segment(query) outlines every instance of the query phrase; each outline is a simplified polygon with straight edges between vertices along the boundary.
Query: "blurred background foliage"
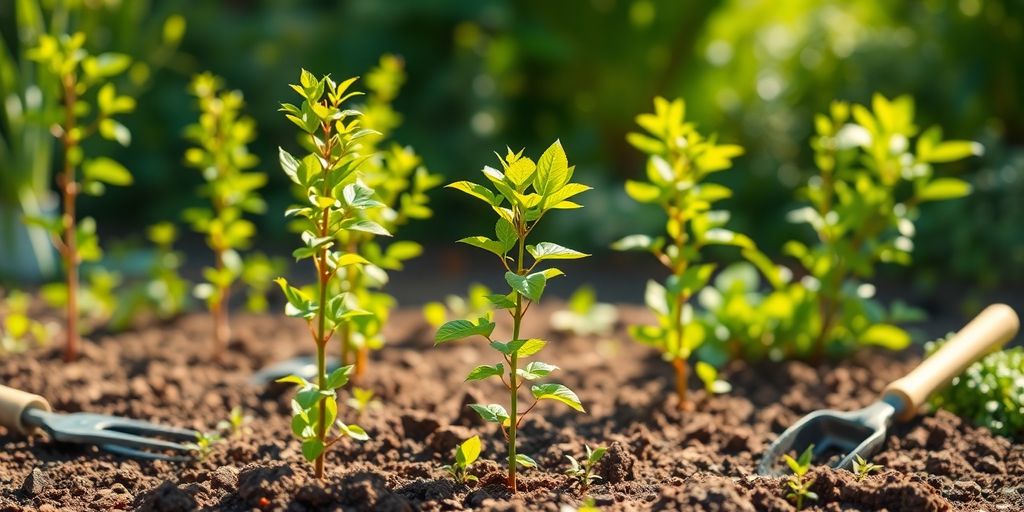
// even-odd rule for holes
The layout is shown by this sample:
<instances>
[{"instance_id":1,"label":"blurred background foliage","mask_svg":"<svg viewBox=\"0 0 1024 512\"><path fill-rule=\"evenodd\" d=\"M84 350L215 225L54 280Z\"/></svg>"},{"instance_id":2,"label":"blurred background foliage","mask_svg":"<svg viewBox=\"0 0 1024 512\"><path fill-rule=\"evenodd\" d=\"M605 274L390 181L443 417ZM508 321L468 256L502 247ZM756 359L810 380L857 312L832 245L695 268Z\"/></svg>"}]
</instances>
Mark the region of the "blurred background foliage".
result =
<instances>
[{"instance_id":1,"label":"blurred background foliage","mask_svg":"<svg viewBox=\"0 0 1024 512\"><path fill-rule=\"evenodd\" d=\"M979 140L987 148L984 156L946 167L975 185L972 197L926 207L919 225L915 267L890 269L889 276L912 277L920 292L928 293L951 276L980 289L1024 281L1024 31L1024 3L1017 0L925 0L914 2L831 0L727 0L423 1L407 0L266 0L186 1L79 0L99 21L86 26L93 47L138 52L148 34L158 34L171 14L183 15L187 28L176 52L154 68L138 98L137 112L124 121L135 137L129 148L103 147L135 173L135 186L82 202L81 210L96 217L107 243L121 237L144 242L144 226L166 219L180 221L180 211L202 201L194 194L200 178L181 163L187 145L181 134L196 114L186 86L192 75L209 69L246 94L247 113L257 120L258 137L251 147L272 179L265 190L269 214L258 219L261 246L274 254L286 254L294 244L281 214L291 197L284 174L277 171L276 146L293 144L293 132L276 111L300 67L340 77L366 73L385 52L402 56L409 78L394 106L405 118L394 138L415 147L429 167L450 181L474 175L506 145L536 151L560 137L582 181L594 187L579 215L556 217L548 228L558 239L587 252L604 253L610 242L630 232L655 232L662 221L658 210L637 205L624 196L622 181L643 174L643 155L627 146L623 135L635 127L633 116L648 109L653 95L687 98L688 117L723 142L744 145L746 152L724 179L737 194L722 205L733 210L733 228L750 235L769 255L778 256L784 240L809 235L784 219L795 202L793 191L813 169L809 143L814 113L826 111L831 99L868 103L873 93L914 96L921 125L940 124L946 138ZM469 226L472 205L452 192L433 192L436 219L410 225L406 235L434 247L450 247L453 240L491 226ZM0 30L8 45L17 38L14 2L0 1Z\"/></svg>"}]
</instances>

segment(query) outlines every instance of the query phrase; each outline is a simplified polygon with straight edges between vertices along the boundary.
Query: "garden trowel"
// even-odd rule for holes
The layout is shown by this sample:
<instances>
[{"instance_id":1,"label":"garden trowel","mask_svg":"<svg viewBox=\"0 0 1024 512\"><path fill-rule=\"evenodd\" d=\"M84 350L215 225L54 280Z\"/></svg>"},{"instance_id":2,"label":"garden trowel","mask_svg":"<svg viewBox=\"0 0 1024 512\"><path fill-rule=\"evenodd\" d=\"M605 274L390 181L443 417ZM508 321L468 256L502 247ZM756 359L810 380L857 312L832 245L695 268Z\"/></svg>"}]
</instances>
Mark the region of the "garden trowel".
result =
<instances>
[{"instance_id":1,"label":"garden trowel","mask_svg":"<svg viewBox=\"0 0 1024 512\"><path fill-rule=\"evenodd\" d=\"M998 349L1017 334L1020 321L1013 309L1004 304L995 304L988 307L907 375L889 384L878 401L864 408L850 412L823 410L812 412L784 431L768 449L758 465L757 472L762 475L780 475L780 457L792 451L800 453L812 445L815 462L849 470L857 456L867 459L881 448L888 428L894 419L904 421L911 420L933 392L947 384L971 364L990 352Z\"/></svg>"}]
</instances>

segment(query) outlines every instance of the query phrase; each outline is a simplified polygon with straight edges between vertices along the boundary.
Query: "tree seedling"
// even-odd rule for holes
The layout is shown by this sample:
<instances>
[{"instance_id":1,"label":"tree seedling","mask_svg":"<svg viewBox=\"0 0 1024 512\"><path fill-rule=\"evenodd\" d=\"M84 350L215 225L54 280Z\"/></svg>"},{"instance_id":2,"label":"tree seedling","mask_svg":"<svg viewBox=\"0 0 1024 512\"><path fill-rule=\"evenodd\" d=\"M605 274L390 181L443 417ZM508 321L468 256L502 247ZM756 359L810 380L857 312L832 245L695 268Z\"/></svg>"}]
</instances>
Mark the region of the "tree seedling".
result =
<instances>
[{"instance_id":1,"label":"tree seedling","mask_svg":"<svg viewBox=\"0 0 1024 512\"><path fill-rule=\"evenodd\" d=\"M373 390L359 387L352 387L352 395L346 402L356 413L357 418L369 409L382 407L380 401L375 398L375 394Z\"/></svg>"},{"instance_id":2,"label":"tree seedling","mask_svg":"<svg viewBox=\"0 0 1024 512\"><path fill-rule=\"evenodd\" d=\"M611 333L618 319L618 311L614 305L605 303L598 303L594 289L590 286L581 286L569 297L567 309L554 312L550 320L553 329L557 331L570 332L578 336L607 336Z\"/></svg>"},{"instance_id":3,"label":"tree seedling","mask_svg":"<svg viewBox=\"0 0 1024 512\"><path fill-rule=\"evenodd\" d=\"M209 432L203 432L201 431L196 434L196 441L191 443L186 443L186 447L190 450L194 452L199 460L205 460L212 452L216 444L219 444L223 439L219 433L215 431Z\"/></svg>"},{"instance_id":4,"label":"tree seedling","mask_svg":"<svg viewBox=\"0 0 1024 512\"><path fill-rule=\"evenodd\" d=\"M565 473L575 479L579 483L582 495L586 495L590 485L601 478L601 477L593 473L599 460L606 454L608 448L601 446L592 450L589 445L585 445L586 453L586 457L581 461L570 455L566 455L570 463L570 467Z\"/></svg>"},{"instance_id":5,"label":"tree seedling","mask_svg":"<svg viewBox=\"0 0 1024 512\"><path fill-rule=\"evenodd\" d=\"M518 392L525 382L543 379L559 367L536 360L524 365L522 360L536 354L547 344L546 340L525 337L521 329L523 319L530 306L540 300L548 280L563 274L556 268L538 269L544 261L584 258L589 255L549 242L527 245L527 238L546 214L553 210L580 208L571 199L590 188L572 181L574 167L570 166L561 144L557 140L536 161L510 150L499 159L502 171L485 165L483 173L494 189L468 181L460 181L447 185L485 203L497 216L494 239L486 236L471 236L458 241L495 254L506 271L505 279L511 289L511 293L488 296L494 307L509 312L513 325L510 341L501 341L491 338L496 324L486 315L473 320L454 320L441 325L435 336L435 345L474 336L482 336L502 357L502 362L478 366L470 372L466 380L500 379L509 393L509 410L497 403L470 405L485 421L498 424L507 441L508 451L508 486L516 493L517 467L536 467L536 461L517 451L517 434L524 417L541 401L552 400L560 402L579 412L585 412L576 393L562 384L535 384L530 389L534 401L524 412L520 409ZM528 253L533 261L525 259Z\"/></svg>"},{"instance_id":6,"label":"tree seedling","mask_svg":"<svg viewBox=\"0 0 1024 512\"><path fill-rule=\"evenodd\" d=\"M198 100L199 120L186 128L184 137L196 145L185 152L185 164L201 171L205 183L199 193L210 200L210 206L191 208L185 211L185 218L196 232L202 234L214 257L214 265L203 269L204 283L197 285L194 292L197 297L206 301L213 320L213 357L220 357L230 338L228 311L231 286L243 273L243 263L238 251L247 248L255 231L255 225L244 217L244 213L257 214L265 212L265 204L256 191L266 184L266 174L247 171L258 164L258 159L248 151L248 143L255 139L255 122L240 113L244 105L242 93L236 90L225 90L221 79L209 73L195 75L188 89Z\"/></svg>"},{"instance_id":7,"label":"tree seedling","mask_svg":"<svg viewBox=\"0 0 1024 512\"><path fill-rule=\"evenodd\" d=\"M345 436L364 441L368 436L362 428L338 420L337 390L347 384L352 366L341 367L328 375L326 368L326 348L337 328L348 320L367 313L353 306L349 293L333 294L329 292L340 270L347 266L365 264L367 260L356 254L337 250L339 239L345 231L358 230L387 235L386 230L378 224L359 215L359 211L380 206L372 190L358 180L358 169L372 156L361 153L361 139L375 133L360 126L360 111L343 107L347 102L360 93L348 90L357 78L351 78L340 83L327 76L319 78L302 69L299 84L290 85L302 98L301 105L281 104L287 119L299 127L302 133L301 141L310 153L299 159L283 149L279 149L281 167L292 182L306 191L306 201L289 209L285 215L296 219L302 229L303 246L292 253L297 260L312 259L317 279L312 294L292 286L283 277L276 280L287 298L286 315L305 319L317 348L317 378L315 383L294 375L278 380L296 384L300 387L292 402L292 431L302 442L302 453L307 460L313 462L316 477L322 480L324 472L324 452ZM341 433L332 439L328 437L335 425Z\"/></svg>"},{"instance_id":8,"label":"tree seedling","mask_svg":"<svg viewBox=\"0 0 1024 512\"><path fill-rule=\"evenodd\" d=\"M76 358L79 338L78 316L79 270L81 263L100 260L101 254L94 223L91 218L78 219L76 201L79 194L102 195L106 185L124 186L132 184L132 175L122 165L107 157L85 158L82 143L94 133L127 147L132 137L127 128L114 119L115 115L131 112L135 107L135 99L118 94L114 85L108 81L128 69L132 60L125 54L107 53L93 56L85 49L86 35L80 32L72 35L40 36L39 45L27 53L28 58L38 62L57 79L63 112L62 119L54 124L51 130L61 143L63 165L57 177L58 186L62 201L62 216L58 219L28 217L25 221L46 228L62 258L66 274L67 300L67 327L64 360L70 361ZM77 175L79 167L82 173L81 181Z\"/></svg>"},{"instance_id":9,"label":"tree seedling","mask_svg":"<svg viewBox=\"0 0 1024 512\"><path fill-rule=\"evenodd\" d=\"M452 464L441 467L454 479L456 483L463 484L479 480L476 476L469 473L470 467L478 458L481 452L481 442L478 436L474 436L461 443L456 449L455 456L455 460Z\"/></svg>"},{"instance_id":10,"label":"tree seedling","mask_svg":"<svg viewBox=\"0 0 1024 512\"><path fill-rule=\"evenodd\" d=\"M231 410L227 419L217 423L217 431L227 432L229 436L238 436L246 433L250 430L247 426L252 420L251 416L246 415L244 409L240 406L234 406Z\"/></svg>"},{"instance_id":11,"label":"tree seedling","mask_svg":"<svg viewBox=\"0 0 1024 512\"><path fill-rule=\"evenodd\" d=\"M786 481L789 491L785 497L794 504L797 510L802 510L805 500L818 500L817 494L809 489L814 484L814 479L810 479L806 477L811 465L813 450L814 445L809 445L797 460L787 454L783 456L786 463L794 473Z\"/></svg>"},{"instance_id":12,"label":"tree seedling","mask_svg":"<svg viewBox=\"0 0 1024 512\"><path fill-rule=\"evenodd\" d=\"M684 123L685 105L681 98L671 102L658 96L654 101L655 112L637 116L636 121L647 133L631 133L626 137L629 143L648 155L646 170L647 181L627 180L626 193L637 202L661 206L667 217L664 236L630 235L616 242L612 247L619 250L639 250L652 253L671 273L663 285L649 280L645 294L645 302L658 318L658 325L630 325L630 333L638 341L658 349L675 368L678 408L683 411L692 408L687 396L688 361L691 355L705 340L707 332L695 316L689 301L706 286L716 267L711 263L702 263L702 251L709 246L721 245L738 247L749 260L761 262L766 260L748 236L723 228L730 216L727 211L711 209L714 203L731 196L731 190L723 185L708 182L709 175L731 168L732 160L743 153L741 146L717 143L715 137L706 137L697 132L692 123Z\"/></svg>"},{"instance_id":13,"label":"tree seedling","mask_svg":"<svg viewBox=\"0 0 1024 512\"><path fill-rule=\"evenodd\" d=\"M880 465L874 464L863 459L860 455L856 455L852 465L853 471L857 478L857 481L862 481L869 476L873 472L881 471L884 467Z\"/></svg>"}]
</instances>

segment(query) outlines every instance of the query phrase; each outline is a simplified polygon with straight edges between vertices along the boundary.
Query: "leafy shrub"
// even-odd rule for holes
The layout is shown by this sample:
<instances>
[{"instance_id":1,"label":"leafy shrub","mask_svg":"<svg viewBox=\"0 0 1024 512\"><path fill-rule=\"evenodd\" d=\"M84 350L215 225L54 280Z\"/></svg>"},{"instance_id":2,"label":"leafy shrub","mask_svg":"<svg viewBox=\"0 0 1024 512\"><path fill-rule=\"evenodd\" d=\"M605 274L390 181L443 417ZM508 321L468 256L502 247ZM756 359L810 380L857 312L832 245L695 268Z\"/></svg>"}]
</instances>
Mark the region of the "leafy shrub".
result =
<instances>
[{"instance_id":1,"label":"leafy shrub","mask_svg":"<svg viewBox=\"0 0 1024 512\"><path fill-rule=\"evenodd\" d=\"M876 267L881 263L909 264L922 203L958 198L970 193L970 186L961 179L935 176L934 164L956 161L981 152L980 144L967 141L942 141L941 130L935 126L921 132L913 120L913 101L906 96L891 100L875 94L871 107L834 102L828 114L815 117L816 135L812 140L818 171L798 193L809 204L791 212L789 220L810 227L816 241L810 245L795 240L786 244L784 252L798 261L802 278L794 282L788 273L760 263L758 268L772 285L772 292L760 294L758 279L749 267L738 267L701 299L717 328L715 338L732 357L751 359L763 357L817 359L826 355L843 355L863 345L877 345L893 349L905 348L911 336L896 324L920 317L919 313L896 302L888 309L874 299L875 287L866 281L875 275Z\"/></svg>"},{"instance_id":2,"label":"leafy shrub","mask_svg":"<svg viewBox=\"0 0 1024 512\"><path fill-rule=\"evenodd\" d=\"M485 203L498 217L495 227L495 240L483 235L464 238L458 241L485 250L497 256L506 272L505 279L511 289L511 293L490 295L488 299L494 307L510 314L513 324L510 341L505 342L492 339L495 324L487 314L474 320L454 320L441 325L435 336L435 345L479 335L502 355L503 362L475 367L466 378L472 381L498 377L509 392L509 410L497 403L470 405L485 421L498 424L508 443L508 486L516 493L517 467L536 467L536 462L528 456L517 452L517 433L522 420L542 400L558 401L580 412L585 412L577 394L562 384L537 384L530 387L534 402L524 411L520 413L518 392L525 382L543 379L559 367L536 360L520 367L521 359L533 356L547 345L546 340L524 337L521 331L522 321L529 308L541 299L548 280L563 274L559 269L552 267L542 270L537 267L546 261L584 258L589 255L549 242L527 245L527 238L546 215L553 210L574 209L581 206L570 199L590 188L571 181L575 166L570 166L560 142L556 141L536 161L510 150L503 158L499 157L502 171L485 165L483 173L494 189L468 181L461 181L447 185ZM532 258L532 263L525 258L528 253Z\"/></svg>"},{"instance_id":3,"label":"leafy shrub","mask_svg":"<svg viewBox=\"0 0 1024 512\"><path fill-rule=\"evenodd\" d=\"M1024 433L1024 347L1015 347L992 353L971 365L960 375L954 378L950 386L933 395L929 401L934 408L942 408L967 419L976 425L987 427L996 433L1008 436L1017 436ZM943 340L926 344L926 354L931 355L942 345Z\"/></svg>"}]
</instances>

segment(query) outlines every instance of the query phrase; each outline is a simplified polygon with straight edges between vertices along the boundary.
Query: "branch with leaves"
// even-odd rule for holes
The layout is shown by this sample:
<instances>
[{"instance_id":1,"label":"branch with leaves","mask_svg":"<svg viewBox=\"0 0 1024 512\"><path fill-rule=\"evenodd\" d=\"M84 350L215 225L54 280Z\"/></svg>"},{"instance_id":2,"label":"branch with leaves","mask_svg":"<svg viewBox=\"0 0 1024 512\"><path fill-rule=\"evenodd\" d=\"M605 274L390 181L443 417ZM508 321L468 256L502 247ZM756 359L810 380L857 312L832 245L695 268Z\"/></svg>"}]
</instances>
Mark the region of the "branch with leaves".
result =
<instances>
[{"instance_id":1,"label":"branch with leaves","mask_svg":"<svg viewBox=\"0 0 1024 512\"><path fill-rule=\"evenodd\" d=\"M545 378L559 367L535 360L524 365L522 359L534 356L548 344L546 340L525 337L521 331L523 318L530 307L541 299L548 280L564 273L555 267L540 269L541 264L548 261L584 258L589 255L549 242L527 245L527 238L545 215L554 210L581 208L572 198L591 187L571 182L575 166L570 166L560 142L556 141L536 161L510 150L504 157L498 155L502 171L485 165L483 173L493 189L470 181L460 181L447 185L486 203L498 217L495 227L495 238L474 235L458 241L482 249L497 256L505 270L505 279L512 290L507 294L494 294L487 297L495 309L507 311L513 322L511 341L501 341L491 338L496 325L488 314L473 320L453 320L441 325L435 336L435 345L474 336L484 337L501 356L503 362L475 367L466 380L500 379L509 394L509 409L498 403L470 405L485 421L498 424L507 442L508 450L508 486L515 493L518 467L531 468L537 465L533 459L517 451L517 432L523 420L541 401L550 400L560 402L579 412L585 412L576 393L560 383L535 384L529 388L534 402L524 410L520 409L519 390L526 383Z\"/></svg>"}]
</instances>

